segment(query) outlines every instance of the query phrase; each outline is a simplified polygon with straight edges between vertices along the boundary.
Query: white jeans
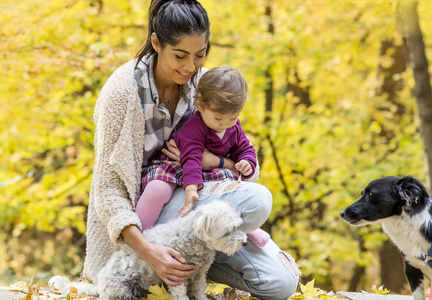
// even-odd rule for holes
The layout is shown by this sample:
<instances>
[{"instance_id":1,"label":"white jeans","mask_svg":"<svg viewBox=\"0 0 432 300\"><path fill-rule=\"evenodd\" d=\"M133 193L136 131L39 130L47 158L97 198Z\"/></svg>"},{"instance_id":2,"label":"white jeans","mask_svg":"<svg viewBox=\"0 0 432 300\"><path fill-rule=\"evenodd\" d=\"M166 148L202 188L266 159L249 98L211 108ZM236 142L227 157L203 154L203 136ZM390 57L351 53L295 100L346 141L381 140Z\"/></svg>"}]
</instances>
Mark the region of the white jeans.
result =
<instances>
[{"instance_id":1,"label":"white jeans","mask_svg":"<svg viewBox=\"0 0 432 300\"><path fill-rule=\"evenodd\" d=\"M287 299L294 294L298 284L299 273L291 256L281 250L271 239L264 247L258 247L251 242L232 256L228 256L218 251L214 262L208 273L209 279L249 292L254 296L259 298L280 300ZM270 213L272 205L272 196L268 189L259 184L247 182L220 181L218 182L207 182L199 193L199 199L194 207L216 200L222 200L231 203L238 211L243 211L243 219L242 230L247 233L259 228L267 219ZM164 223L179 216L178 209L184 204L185 196L183 188L177 188L171 199L164 207L156 224Z\"/></svg>"}]
</instances>

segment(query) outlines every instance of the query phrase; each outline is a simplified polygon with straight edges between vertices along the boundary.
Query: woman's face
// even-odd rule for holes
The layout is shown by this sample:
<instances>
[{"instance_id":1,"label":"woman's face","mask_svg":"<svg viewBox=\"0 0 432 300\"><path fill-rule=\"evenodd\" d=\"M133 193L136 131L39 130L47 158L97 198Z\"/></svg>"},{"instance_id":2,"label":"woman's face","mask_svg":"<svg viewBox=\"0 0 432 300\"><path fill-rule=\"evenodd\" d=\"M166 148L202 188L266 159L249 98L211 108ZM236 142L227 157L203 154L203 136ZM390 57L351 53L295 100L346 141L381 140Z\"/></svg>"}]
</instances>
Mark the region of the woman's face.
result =
<instances>
[{"instance_id":1,"label":"woman's face","mask_svg":"<svg viewBox=\"0 0 432 300\"><path fill-rule=\"evenodd\" d=\"M186 84L190 79L204 63L206 57L207 41L204 34L202 35L192 35L183 37L177 45L166 45L163 49L160 45L155 34L153 34L152 37L153 46L158 53L157 66L156 64L155 75L160 79L166 81L172 81L178 85Z\"/></svg>"}]
</instances>

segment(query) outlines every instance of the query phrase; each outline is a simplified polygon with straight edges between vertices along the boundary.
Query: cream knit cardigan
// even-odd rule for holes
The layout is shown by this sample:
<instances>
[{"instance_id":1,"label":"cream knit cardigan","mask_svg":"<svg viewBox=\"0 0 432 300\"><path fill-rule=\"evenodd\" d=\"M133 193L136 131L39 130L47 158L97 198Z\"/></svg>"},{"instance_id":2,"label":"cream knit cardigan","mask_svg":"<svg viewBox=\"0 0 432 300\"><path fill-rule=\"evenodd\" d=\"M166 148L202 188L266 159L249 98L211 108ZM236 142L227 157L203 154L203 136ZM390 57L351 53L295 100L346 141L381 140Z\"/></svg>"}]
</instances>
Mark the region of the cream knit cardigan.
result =
<instances>
[{"instance_id":1,"label":"cream knit cardigan","mask_svg":"<svg viewBox=\"0 0 432 300\"><path fill-rule=\"evenodd\" d=\"M141 223L134 209L140 193L141 173L144 146L145 124L141 101L138 95L138 88L134 75L135 59L117 69L110 77L100 92L95 108L94 117L96 128L94 144L95 150L95 163L88 210L87 229L87 242L86 257L84 265L84 275L86 279L96 283L96 275L119 245L125 242L121 233L126 226L135 225L141 229Z\"/></svg>"}]
</instances>

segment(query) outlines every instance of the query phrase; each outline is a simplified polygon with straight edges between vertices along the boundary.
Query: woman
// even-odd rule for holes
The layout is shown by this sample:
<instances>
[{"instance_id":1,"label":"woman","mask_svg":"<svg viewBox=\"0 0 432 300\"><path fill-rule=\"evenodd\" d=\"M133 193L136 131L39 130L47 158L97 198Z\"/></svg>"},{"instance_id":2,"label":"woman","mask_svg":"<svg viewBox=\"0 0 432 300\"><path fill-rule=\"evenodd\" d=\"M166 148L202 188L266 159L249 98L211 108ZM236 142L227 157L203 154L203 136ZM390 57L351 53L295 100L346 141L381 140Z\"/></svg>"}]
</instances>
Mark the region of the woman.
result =
<instances>
[{"instance_id":1,"label":"woman","mask_svg":"<svg viewBox=\"0 0 432 300\"><path fill-rule=\"evenodd\" d=\"M135 59L117 69L104 86L98 98L94 116L96 125L95 142L95 161L87 224L87 253L83 272L86 279L95 282L97 273L120 244L127 242L149 263L167 285L177 285L194 274L194 266L186 264L184 258L175 249L149 243L141 233L141 223L134 209L140 194L142 169L148 166L151 160L162 148L169 137L193 114L193 100L196 82L203 72L201 68L209 51L209 21L206 11L196 0L152 0L149 11L148 39ZM231 258L219 253L208 275L210 279L247 291L258 297L266 299L286 299L294 293L298 280L298 273L292 258L280 249L270 240L263 248L257 247L251 243ZM217 199L228 201L244 213L243 231L248 232L255 230L265 222L271 210L271 195L267 189L255 183L226 181L206 183L199 194L198 206ZM178 216L177 210L183 205L185 197L184 191L178 187L170 201L164 208L157 223L163 223ZM220 158L206 151L203 156L203 169L210 170L218 167ZM178 161L180 154L174 143L168 142L168 150L162 150L170 158ZM233 169L233 162L227 159L223 167Z\"/></svg>"}]
</instances>

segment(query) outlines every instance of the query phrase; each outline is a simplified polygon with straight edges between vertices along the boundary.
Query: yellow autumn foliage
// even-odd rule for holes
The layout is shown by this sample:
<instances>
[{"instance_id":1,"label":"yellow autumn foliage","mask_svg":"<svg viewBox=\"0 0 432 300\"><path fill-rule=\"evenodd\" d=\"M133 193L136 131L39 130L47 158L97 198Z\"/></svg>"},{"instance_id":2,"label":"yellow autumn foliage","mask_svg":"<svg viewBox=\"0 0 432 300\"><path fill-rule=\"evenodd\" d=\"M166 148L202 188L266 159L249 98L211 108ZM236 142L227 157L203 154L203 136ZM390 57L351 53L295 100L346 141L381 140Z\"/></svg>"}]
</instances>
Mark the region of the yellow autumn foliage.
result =
<instances>
[{"instance_id":1,"label":"yellow autumn foliage","mask_svg":"<svg viewBox=\"0 0 432 300\"><path fill-rule=\"evenodd\" d=\"M273 209L266 228L280 247L293 255L306 278L314 278L318 286L328 290L343 290L347 288L356 266L366 267L359 289L364 289L379 281L378 249L386 238L379 227L355 228L347 226L339 216L341 210L356 199L367 182L380 176L411 174L423 180L423 151L412 90L414 85L411 71L406 70L391 77L398 81L395 97L391 99L381 92L385 75L394 60L391 55L403 41L397 26L396 1L270 0L243 1L221 0L201 0L210 17L212 49L205 66L209 68L229 63L243 72L250 86L249 98L240 117L242 125L257 150L261 165L260 183L269 188L273 196ZM146 32L148 0L75 0L29 1L1 0L0 12L0 148L0 280L6 281L34 277L43 282L53 273L78 278L82 270L85 248L86 213L94 163L93 141L94 135L93 111L99 91L115 69L132 58L142 45ZM432 1L420 0L418 7L429 63L432 56ZM391 42L393 47L381 54L384 42Z\"/></svg>"}]
</instances>

